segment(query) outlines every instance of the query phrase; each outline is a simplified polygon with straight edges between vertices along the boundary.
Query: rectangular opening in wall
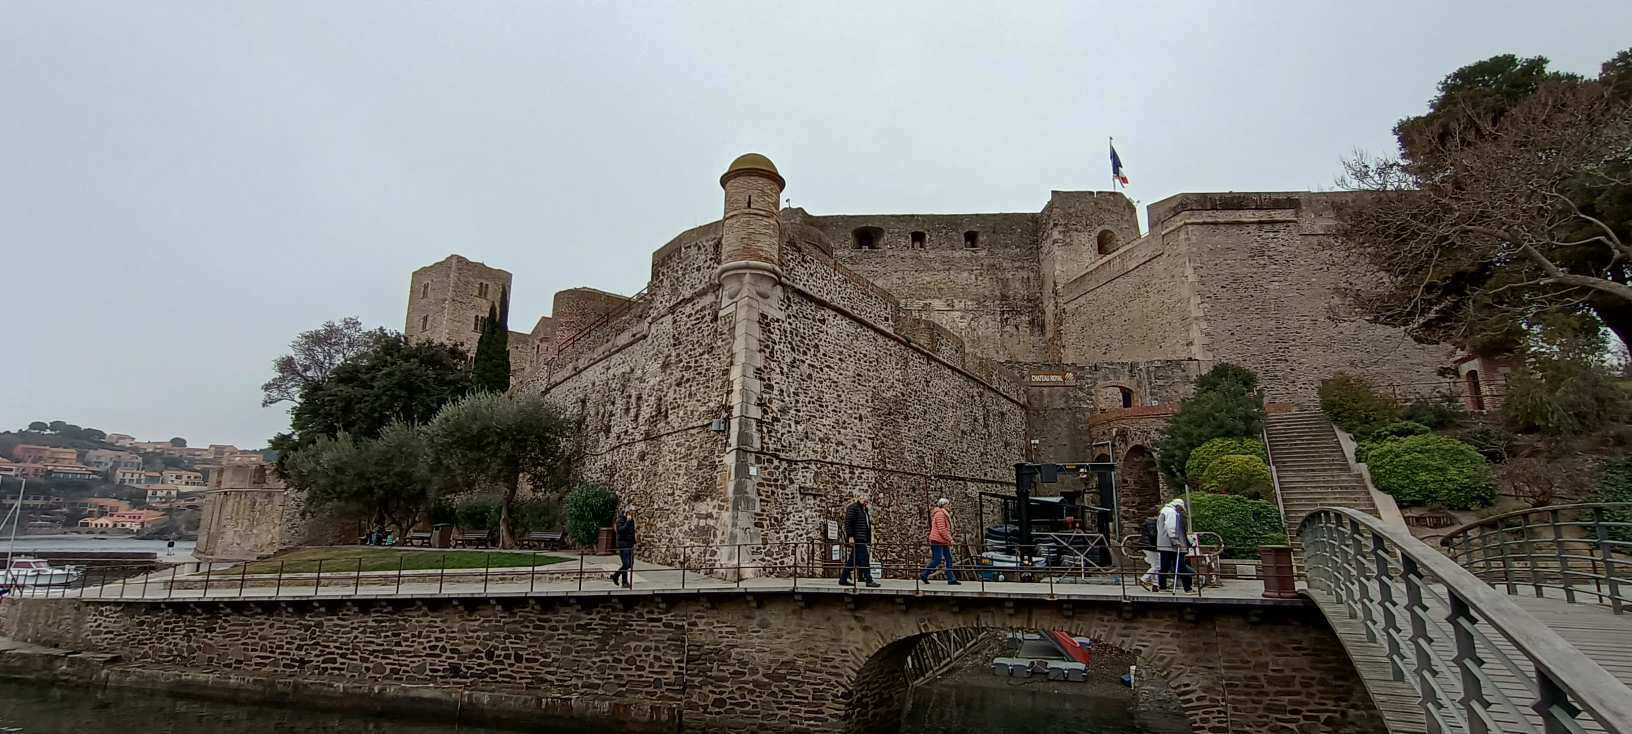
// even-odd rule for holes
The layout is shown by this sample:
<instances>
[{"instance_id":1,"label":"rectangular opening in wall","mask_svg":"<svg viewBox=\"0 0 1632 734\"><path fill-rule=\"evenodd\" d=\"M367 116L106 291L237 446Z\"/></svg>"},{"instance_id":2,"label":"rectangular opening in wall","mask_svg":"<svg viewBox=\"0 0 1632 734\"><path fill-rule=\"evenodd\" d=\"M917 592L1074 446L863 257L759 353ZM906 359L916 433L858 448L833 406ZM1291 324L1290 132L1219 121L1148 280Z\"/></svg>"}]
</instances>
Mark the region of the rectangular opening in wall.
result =
<instances>
[{"instance_id":1,"label":"rectangular opening in wall","mask_svg":"<svg viewBox=\"0 0 1632 734\"><path fill-rule=\"evenodd\" d=\"M878 227L861 227L852 231L855 249L862 250L878 250L884 232Z\"/></svg>"},{"instance_id":2,"label":"rectangular opening in wall","mask_svg":"<svg viewBox=\"0 0 1632 734\"><path fill-rule=\"evenodd\" d=\"M964 246L967 248L973 248L978 247L978 232L974 231L966 231L963 236L964 240Z\"/></svg>"},{"instance_id":3,"label":"rectangular opening in wall","mask_svg":"<svg viewBox=\"0 0 1632 734\"><path fill-rule=\"evenodd\" d=\"M478 297L485 298L488 294L488 283L477 283L477 293Z\"/></svg>"},{"instance_id":4,"label":"rectangular opening in wall","mask_svg":"<svg viewBox=\"0 0 1632 734\"><path fill-rule=\"evenodd\" d=\"M919 231L915 231L910 234L911 247L914 249L924 249L926 245L927 237L925 232Z\"/></svg>"},{"instance_id":5,"label":"rectangular opening in wall","mask_svg":"<svg viewBox=\"0 0 1632 734\"><path fill-rule=\"evenodd\" d=\"M480 332L482 327L483 316L478 315L474 317L473 332Z\"/></svg>"},{"instance_id":6,"label":"rectangular opening in wall","mask_svg":"<svg viewBox=\"0 0 1632 734\"><path fill-rule=\"evenodd\" d=\"M428 315L423 315L421 320L420 331L424 332L428 330Z\"/></svg>"},{"instance_id":7,"label":"rectangular opening in wall","mask_svg":"<svg viewBox=\"0 0 1632 734\"><path fill-rule=\"evenodd\" d=\"M429 282L421 284L420 295L421 299L428 298L429 294Z\"/></svg>"}]
</instances>

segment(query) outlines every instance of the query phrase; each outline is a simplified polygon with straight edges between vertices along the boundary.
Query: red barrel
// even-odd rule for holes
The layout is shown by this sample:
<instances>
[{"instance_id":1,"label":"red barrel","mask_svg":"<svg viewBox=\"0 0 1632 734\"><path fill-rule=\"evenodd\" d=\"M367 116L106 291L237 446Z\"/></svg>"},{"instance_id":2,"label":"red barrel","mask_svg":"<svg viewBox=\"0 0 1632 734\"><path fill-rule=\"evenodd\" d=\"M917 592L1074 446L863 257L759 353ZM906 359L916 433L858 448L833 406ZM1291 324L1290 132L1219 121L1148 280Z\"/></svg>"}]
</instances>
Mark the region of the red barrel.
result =
<instances>
[{"instance_id":1,"label":"red barrel","mask_svg":"<svg viewBox=\"0 0 1632 734\"><path fill-rule=\"evenodd\" d=\"M1261 571L1264 588L1262 598L1279 599L1293 599L1297 596L1292 554L1292 548L1288 546L1260 546Z\"/></svg>"}]
</instances>

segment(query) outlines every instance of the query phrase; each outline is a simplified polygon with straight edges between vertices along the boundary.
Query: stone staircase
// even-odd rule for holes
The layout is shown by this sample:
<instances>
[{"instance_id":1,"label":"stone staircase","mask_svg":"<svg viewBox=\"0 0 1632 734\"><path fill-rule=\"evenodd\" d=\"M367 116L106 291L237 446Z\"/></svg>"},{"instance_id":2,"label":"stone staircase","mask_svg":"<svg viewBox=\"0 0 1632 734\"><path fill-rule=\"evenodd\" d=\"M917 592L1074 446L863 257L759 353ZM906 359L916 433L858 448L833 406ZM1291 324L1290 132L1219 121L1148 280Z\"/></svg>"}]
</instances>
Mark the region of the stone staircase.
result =
<instances>
[{"instance_id":1,"label":"stone staircase","mask_svg":"<svg viewBox=\"0 0 1632 734\"><path fill-rule=\"evenodd\" d=\"M1276 472L1288 538L1296 550L1302 551L1297 531L1306 514L1321 506L1345 506L1374 515L1379 513L1362 478L1350 465L1331 423L1319 411L1301 411L1267 416L1266 430L1272 462Z\"/></svg>"}]
</instances>

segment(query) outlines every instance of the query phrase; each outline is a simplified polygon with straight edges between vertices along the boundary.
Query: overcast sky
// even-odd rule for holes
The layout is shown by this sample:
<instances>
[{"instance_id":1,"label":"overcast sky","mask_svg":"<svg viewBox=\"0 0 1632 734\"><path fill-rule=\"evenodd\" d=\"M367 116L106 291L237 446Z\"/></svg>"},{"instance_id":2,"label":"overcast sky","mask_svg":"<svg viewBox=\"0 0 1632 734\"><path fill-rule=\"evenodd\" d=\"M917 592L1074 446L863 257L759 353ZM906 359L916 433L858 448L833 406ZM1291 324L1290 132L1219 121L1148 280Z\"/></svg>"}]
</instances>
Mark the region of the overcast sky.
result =
<instances>
[{"instance_id":1,"label":"overcast sky","mask_svg":"<svg viewBox=\"0 0 1632 734\"><path fill-rule=\"evenodd\" d=\"M1143 3L837 3L257 2L11 2L4 2L0 38L0 429L53 418L138 436L258 446L288 423L284 407L259 408L259 386L292 334L343 315L401 330L410 270L456 252L516 274L512 327L528 330L558 289L584 285L630 294L645 285L651 252L681 230L719 217L718 175L739 152L767 153L789 181L787 196L814 213L1038 211L1051 190L1107 187L1106 137L1114 135L1141 207L1179 191L1330 188L1341 158L1356 148L1391 151L1391 123L1422 109L1439 77L1463 64L1501 52L1548 55L1556 67L1586 73L1632 40L1632 2L1161 3L1159 13Z\"/></svg>"}]
</instances>

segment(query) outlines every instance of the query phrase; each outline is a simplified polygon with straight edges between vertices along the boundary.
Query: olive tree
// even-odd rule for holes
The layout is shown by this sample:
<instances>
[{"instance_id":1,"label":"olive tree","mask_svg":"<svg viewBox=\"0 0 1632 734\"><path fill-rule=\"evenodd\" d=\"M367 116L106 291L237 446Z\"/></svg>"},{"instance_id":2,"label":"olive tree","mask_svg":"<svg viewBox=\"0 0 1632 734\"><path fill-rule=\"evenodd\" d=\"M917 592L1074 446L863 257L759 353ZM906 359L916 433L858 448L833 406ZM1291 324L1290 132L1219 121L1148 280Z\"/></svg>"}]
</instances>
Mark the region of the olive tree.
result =
<instances>
[{"instance_id":1,"label":"olive tree","mask_svg":"<svg viewBox=\"0 0 1632 734\"><path fill-rule=\"evenodd\" d=\"M559 486L569 472L572 421L540 395L506 395L488 392L473 394L444 407L428 425L427 432L435 469L445 487L455 491L495 488L502 490L500 517L500 547L516 547L511 518L522 481L536 488Z\"/></svg>"}]
</instances>

